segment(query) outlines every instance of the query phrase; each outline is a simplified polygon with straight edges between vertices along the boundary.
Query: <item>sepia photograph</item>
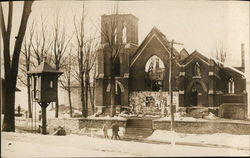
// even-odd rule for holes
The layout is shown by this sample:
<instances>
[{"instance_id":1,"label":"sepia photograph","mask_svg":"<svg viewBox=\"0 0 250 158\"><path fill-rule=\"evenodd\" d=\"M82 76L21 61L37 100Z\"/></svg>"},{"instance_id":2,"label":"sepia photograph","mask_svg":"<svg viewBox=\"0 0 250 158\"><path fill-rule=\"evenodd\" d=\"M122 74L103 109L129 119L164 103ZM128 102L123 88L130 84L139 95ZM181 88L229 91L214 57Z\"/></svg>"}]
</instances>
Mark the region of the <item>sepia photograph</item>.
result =
<instances>
[{"instance_id":1,"label":"sepia photograph","mask_svg":"<svg viewBox=\"0 0 250 158\"><path fill-rule=\"evenodd\" d=\"M250 156L250 9L250 1L214 1L198 0L194 1L178 0L155 0L126 1L110 0L76 0L28 0L26 1L0 1L0 72L1 138L1 157L199 157L214 157L223 156L227 157Z\"/></svg>"}]
</instances>

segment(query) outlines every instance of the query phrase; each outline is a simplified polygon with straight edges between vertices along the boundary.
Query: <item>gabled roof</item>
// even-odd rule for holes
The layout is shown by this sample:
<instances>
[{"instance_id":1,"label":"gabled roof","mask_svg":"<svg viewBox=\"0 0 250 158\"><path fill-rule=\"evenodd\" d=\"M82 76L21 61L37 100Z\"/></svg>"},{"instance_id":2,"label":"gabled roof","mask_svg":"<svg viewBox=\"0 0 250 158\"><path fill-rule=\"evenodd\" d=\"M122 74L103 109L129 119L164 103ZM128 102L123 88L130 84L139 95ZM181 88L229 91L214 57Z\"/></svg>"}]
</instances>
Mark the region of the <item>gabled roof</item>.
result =
<instances>
[{"instance_id":1,"label":"gabled roof","mask_svg":"<svg viewBox=\"0 0 250 158\"><path fill-rule=\"evenodd\" d=\"M151 31L149 33L145 38L141 44L137 49L133 55L131 57L131 62L130 66L132 66L137 59L141 54L144 49L153 38L154 37L156 37L159 41L169 53L170 51L170 41L167 40L166 36L162 33L155 27L153 27ZM174 48L173 50L173 54L175 55L179 55L178 51Z\"/></svg>"},{"instance_id":2,"label":"gabled roof","mask_svg":"<svg viewBox=\"0 0 250 158\"><path fill-rule=\"evenodd\" d=\"M27 72L29 74L34 74L49 73L54 73L60 74L64 73L60 71L53 68L48 64L46 62L42 62L41 64L34 69Z\"/></svg>"},{"instance_id":3,"label":"gabled roof","mask_svg":"<svg viewBox=\"0 0 250 158\"><path fill-rule=\"evenodd\" d=\"M188 51L184 48L180 51L180 60L184 60L185 58L189 56L189 55Z\"/></svg>"},{"instance_id":4,"label":"gabled roof","mask_svg":"<svg viewBox=\"0 0 250 158\"><path fill-rule=\"evenodd\" d=\"M184 65L188 63L192 60L192 59L196 57L200 58L206 62L209 63L209 58L208 58L197 51L196 50L192 53L180 63Z\"/></svg>"}]
</instances>

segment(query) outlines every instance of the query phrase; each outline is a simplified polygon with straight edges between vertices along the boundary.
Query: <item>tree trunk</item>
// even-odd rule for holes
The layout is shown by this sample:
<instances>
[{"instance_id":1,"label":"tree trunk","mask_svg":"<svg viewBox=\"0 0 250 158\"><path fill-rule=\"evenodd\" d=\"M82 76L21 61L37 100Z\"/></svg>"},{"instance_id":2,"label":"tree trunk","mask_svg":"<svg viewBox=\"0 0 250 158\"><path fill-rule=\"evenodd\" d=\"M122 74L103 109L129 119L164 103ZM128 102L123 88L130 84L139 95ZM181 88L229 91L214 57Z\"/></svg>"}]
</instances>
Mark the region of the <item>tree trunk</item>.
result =
<instances>
[{"instance_id":1,"label":"tree trunk","mask_svg":"<svg viewBox=\"0 0 250 158\"><path fill-rule=\"evenodd\" d=\"M111 117L114 117L115 113L115 87L114 83L111 83L111 92L110 93L111 97L110 95L111 99Z\"/></svg>"},{"instance_id":2,"label":"tree trunk","mask_svg":"<svg viewBox=\"0 0 250 158\"><path fill-rule=\"evenodd\" d=\"M15 87L10 84L11 82L7 79L5 79L5 85L6 83L5 92L6 95L5 100L5 112L3 122L3 129L1 130L8 132L15 132L15 119L14 115L15 111L14 109L15 105Z\"/></svg>"},{"instance_id":3,"label":"tree trunk","mask_svg":"<svg viewBox=\"0 0 250 158\"><path fill-rule=\"evenodd\" d=\"M111 67L111 72L110 72L111 74L110 87L111 85L110 90L110 102L111 106L109 107L111 107L110 112L111 117L114 117L115 113L115 104L114 106L115 102L115 81L114 68L113 57L112 57L113 55L111 54L111 62L110 62L111 64L110 69Z\"/></svg>"},{"instance_id":4,"label":"tree trunk","mask_svg":"<svg viewBox=\"0 0 250 158\"><path fill-rule=\"evenodd\" d=\"M69 103L70 113L70 117L74 116L73 115L72 106L71 94L71 90L68 90L68 95Z\"/></svg>"},{"instance_id":5,"label":"tree trunk","mask_svg":"<svg viewBox=\"0 0 250 158\"><path fill-rule=\"evenodd\" d=\"M28 117L31 118L32 118L31 104L31 92L30 79L28 75L27 77L27 87L28 101Z\"/></svg>"},{"instance_id":6,"label":"tree trunk","mask_svg":"<svg viewBox=\"0 0 250 158\"><path fill-rule=\"evenodd\" d=\"M88 116L88 96L89 98L88 93L89 89L88 91L89 85L89 73L87 70L85 73L85 98L86 112L86 116ZM87 68L88 70L88 67Z\"/></svg>"},{"instance_id":7,"label":"tree trunk","mask_svg":"<svg viewBox=\"0 0 250 158\"><path fill-rule=\"evenodd\" d=\"M95 112L94 105L94 90L91 89L91 87L89 87L89 93L91 106L92 114L96 113ZM95 87L94 85L93 87Z\"/></svg>"},{"instance_id":8,"label":"tree trunk","mask_svg":"<svg viewBox=\"0 0 250 158\"><path fill-rule=\"evenodd\" d=\"M85 117L86 117L85 101L84 92L84 87L83 76L80 77L80 83L81 81L80 85L81 91L81 98L82 112L82 116Z\"/></svg>"},{"instance_id":9,"label":"tree trunk","mask_svg":"<svg viewBox=\"0 0 250 158\"><path fill-rule=\"evenodd\" d=\"M58 118L59 114L59 107L58 98L58 94L56 99L55 106L55 118ZM58 90L58 87L57 88Z\"/></svg>"},{"instance_id":10,"label":"tree trunk","mask_svg":"<svg viewBox=\"0 0 250 158\"><path fill-rule=\"evenodd\" d=\"M71 87L70 74L69 77L67 84L68 83L67 85L68 89L67 87L68 97L69 103L70 113L70 117L72 117L73 116L72 107L71 92L71 88L70 85Z\"/></svg>"},{"instance_id":11,"label":"tree trunk","mask_svg":"<svg viewBox=\"0 0 250 158\"><path fill-rule=\"evenodd\" d=\"M12 21L12 2L8 2L11 9L11 12L9 9L9 16L7 28L7 33L5 29L5 24L3 18L4 18L2 10L2 6L0 6L1 8L1 27L3 36L4 50L4 62L5 76L6 90L5 88L6 96L6 101L5 103L6 109L3 122L3 131L15 131L15 119L14 115L15 111L14 112L15 104L15 93L19 62L20 52L27 25L28 19L31 12L31 9L33 1L25 1L24 3L22 16L21 21L21 25L20 23L18 34L16 38L12 59L12 62L10 62L10 48L9 50L10 45L9 40L10 42L10 36Z\"/></svg>"}]
</instances>

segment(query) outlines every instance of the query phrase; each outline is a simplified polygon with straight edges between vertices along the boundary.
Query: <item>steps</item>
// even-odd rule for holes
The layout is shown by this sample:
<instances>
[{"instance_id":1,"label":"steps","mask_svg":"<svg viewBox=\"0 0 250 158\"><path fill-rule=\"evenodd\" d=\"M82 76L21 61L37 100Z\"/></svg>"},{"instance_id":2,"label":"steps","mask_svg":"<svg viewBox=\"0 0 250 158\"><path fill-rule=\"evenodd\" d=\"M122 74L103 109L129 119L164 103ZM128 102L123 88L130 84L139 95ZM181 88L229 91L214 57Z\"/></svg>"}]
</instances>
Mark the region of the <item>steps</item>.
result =
<instances>
[{"instance_id":1,"label":"steps","mask_svg":"<svg viewBox=\"0 0 250 158\"><path fill-rule=\"evenodd\" d=\"M145 138L149 136L153 133L152 124L152 119L148 119L142 118L144 119L138 118L134 118L132 119L128 119L127 122L126 131L123 139L132 140L140 140Z\"/></svg>"},{"instance_id":2,"label":"steps","mask_svg":"<svg viewBox=\"0 0 250 158\"><path fill-rule=\"evenodd\" d=\"M152 119L138 118L134 118L132 119L128 119L127 122L127 128L151 128L152 130Z\"/></svg>"}]
</instances>

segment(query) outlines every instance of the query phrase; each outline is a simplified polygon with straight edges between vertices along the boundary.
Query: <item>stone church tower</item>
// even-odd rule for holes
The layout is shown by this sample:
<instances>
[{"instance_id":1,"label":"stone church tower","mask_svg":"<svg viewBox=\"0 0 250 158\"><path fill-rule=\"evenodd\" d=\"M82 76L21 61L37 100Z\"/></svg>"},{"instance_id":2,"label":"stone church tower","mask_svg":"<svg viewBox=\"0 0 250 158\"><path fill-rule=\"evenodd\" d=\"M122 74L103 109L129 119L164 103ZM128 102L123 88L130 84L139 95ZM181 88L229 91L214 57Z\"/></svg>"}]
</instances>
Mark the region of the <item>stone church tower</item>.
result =
<instances>
[{"instance_id":1,"label":"stone church tower","mask_svg":"<svg viewBox=\"0 0 250 158\"><path fill-rule=\"evenodd\" d=\"M130 58L138 47L138 18L131 14L113 14L111 15L103 15L101 18L101 49L98 50L98 74L96 78L96 98L95 102L99 112L102 112L110 106L110 89L111 71L115 71L112 73L115 74L115 99L114 103L116 107L120 107L129 106L129 62ZM114 62L114 70L111 70L111 51L113 46L119 47L117 53L117 57Z\"/></svg>"}]
</instances>

